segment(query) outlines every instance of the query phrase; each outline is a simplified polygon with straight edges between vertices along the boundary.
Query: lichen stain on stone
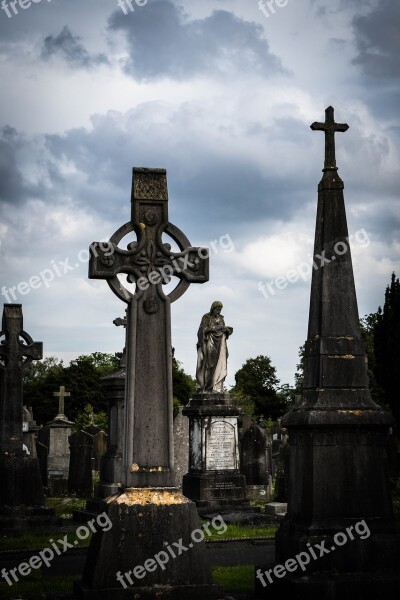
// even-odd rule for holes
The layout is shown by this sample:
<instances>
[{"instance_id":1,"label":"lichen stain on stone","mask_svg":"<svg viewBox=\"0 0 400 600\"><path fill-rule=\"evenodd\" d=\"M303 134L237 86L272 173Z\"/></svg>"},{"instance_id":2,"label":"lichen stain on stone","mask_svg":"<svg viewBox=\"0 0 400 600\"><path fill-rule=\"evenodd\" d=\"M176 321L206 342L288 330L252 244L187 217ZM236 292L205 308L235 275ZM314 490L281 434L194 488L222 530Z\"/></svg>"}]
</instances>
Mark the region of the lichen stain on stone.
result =
<instances>
[{"instance_id":1,"label":"lichen stain on stone","mask_svg":"<svg viewBox=\"0 0 400 600\"><path fill-rule=\"evenodd\" d=\"M143 506L151 504L156 505L170 505L183 504L191 502L179 492L172 492L155 488L154 489L148 488L135 488L126 490L126 491L116 499L117 504L135 505L139 505Z\"/></svg>"},{"instance_id":2,"label":"lichen stain on stone","mask_svg":"<svg viewBox=\"0 0 400 600\"><path fill-rule=\"evenodd\" d=\"M161 472L169 470L167 469L169 468L160 466L156 467L141 467L137 464L135 463L131 465L130 470L133 474L133 472L138 472L138 471L151 473L154 472Z\"/></svg>"}]
</instances>

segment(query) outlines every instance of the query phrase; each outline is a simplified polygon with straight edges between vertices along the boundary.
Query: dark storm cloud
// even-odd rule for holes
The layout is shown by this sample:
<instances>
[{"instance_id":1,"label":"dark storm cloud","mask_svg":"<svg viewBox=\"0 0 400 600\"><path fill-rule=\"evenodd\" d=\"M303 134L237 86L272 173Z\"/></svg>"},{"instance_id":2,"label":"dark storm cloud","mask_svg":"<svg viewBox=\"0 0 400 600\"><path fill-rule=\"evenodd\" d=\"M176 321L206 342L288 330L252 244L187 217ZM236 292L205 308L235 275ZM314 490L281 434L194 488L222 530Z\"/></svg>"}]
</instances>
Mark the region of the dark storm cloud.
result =
<instances>
[{"instance_id":1,"label":"dark storm cloud","mask_svg":"<svg viewBox=\"0 0 400 600\"><path fill-rule=\"evenodd\" d=\"M400 34L399 30L400 16L400 2L396 0L380 0L379 4L366 16L357 16L352 19L358 52L358 56L353 60L354 64L360 65L366 75L377 78L398 78L400 73Z\"/></svg>"},{"instance_id":2,"label":"dark storm cloud","mask_svg":"<svg viewBox=\"0 0 400 600\"><path fill-rule=\"evenodd\" d=\"M91 55L82 44L79 36L74 35L67 26L64 26L60 33L55 36L49 35L44 40L41 54L43 59L48 59L54 55L60 55L72 68L85 68L89 69L96 66L110 63L104 54Z\"/></svg>"},{"instance_id":3,"label":"dark storm cloud","mask_svg":"<svg viewBox=\"0 0 400 600\"><path fill-rule=\"evenodd\" d=\"M246 157L238 148L238 156L230 156L208 140L207 130L195 139L183 114L174 111L163 113L165 119L168 113L168 124L160 131L151 123L157 113L157 105L149 103L131 111L127 120L117 113L95 118L93 130L77 129L62 136L58 135L47 136L46 143L49 152L58 163L63 157L77 165L85 175L85 186L77 179L76 188L72 177L57 186L69 185L69 194L81 204L90 205L92 209L112 220L122 208L128 214L132 166L142 165L167 168L171 200L171 214L179 215L183 222L191 222L194 230L219 231L222 222L224 227L232 227L236 224L251 223L264 219L287 219L304 204L305 198L299 199L298 190L304 189L304 181L308 175L301 172L293 179L281 168L278 173L276 167L265 170L250 157ZM274 130L274 139L285 137L282 119ZM297 130L293 144L302 143ZM230 146L229 137L223 143Z\"/></svg>"},{"instance_id":4,"label":"dark storm cloud","mask_svg":"<svg viewBox=\"0 0 400 600\"><path fill-rule=\"evenodd\" d=\"M168 0L156 0L125 16L121 11L113 13L109 22L109 30L125 32L129 45L130 56L125 66L126 73L143 80L156 79L165 76L178 79L189 78L195 75L214 72L220 74L229 73L233 69L245 73L249 71L267 76L284 71L279 59L270 52L268 43L263 34L263 28L259 25L246 21L224 10L217 10L204 19L189 21L181 8L177 7Z\"/></svg>"},{"instance_id":5,"label":"dark storm cloud","mask_svg":"<svg viewBox=\"0 0 400 600\"><path fill-rule=\"evenodd\" d=\"M4 127L0 132L0 201L9 203L20 201L23 196L24 190L24 186L23 179L17 165L18 163L16 156L16 148L18 144L18 135L15 129L8 127Z\"/></svg>"}]
</instances>

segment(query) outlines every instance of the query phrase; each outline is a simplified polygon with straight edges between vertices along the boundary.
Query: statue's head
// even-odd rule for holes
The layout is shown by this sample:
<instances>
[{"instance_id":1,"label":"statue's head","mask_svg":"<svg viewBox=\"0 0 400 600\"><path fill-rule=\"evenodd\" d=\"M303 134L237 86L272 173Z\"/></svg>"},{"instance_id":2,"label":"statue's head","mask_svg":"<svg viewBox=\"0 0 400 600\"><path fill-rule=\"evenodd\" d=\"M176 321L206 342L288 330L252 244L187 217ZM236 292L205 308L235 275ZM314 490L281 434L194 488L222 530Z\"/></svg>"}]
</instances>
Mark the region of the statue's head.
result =
<instances>
[{"instance_id":1,"label":"statue's head","mask_svg":"<svg viewBox=\"0 0 400 600\"><path fill-rule=\"evenodd\" d=\"M210 315L212 315L215 309L219 309L218 313L219 312L220 313L223 307L223 304L219 301L214 301L211 306L210 311Z\"/></svg>"}]
</instances>

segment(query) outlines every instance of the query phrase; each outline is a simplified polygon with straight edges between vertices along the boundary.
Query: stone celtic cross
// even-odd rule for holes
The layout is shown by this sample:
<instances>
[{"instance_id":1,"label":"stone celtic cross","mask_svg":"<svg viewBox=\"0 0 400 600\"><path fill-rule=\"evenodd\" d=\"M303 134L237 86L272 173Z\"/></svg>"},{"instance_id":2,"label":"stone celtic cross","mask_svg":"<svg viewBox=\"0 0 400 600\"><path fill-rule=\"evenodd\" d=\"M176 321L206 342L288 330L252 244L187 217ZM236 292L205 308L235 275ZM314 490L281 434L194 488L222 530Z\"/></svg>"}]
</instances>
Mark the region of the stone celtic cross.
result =
<instances>
[{"instance_id":1,"label":"stone celtic cross","mask_svg":"<svg viewBox=\"0 0 400 600\"><path fill-rule=\"evenodd\" d=\"M208 249L192 247L186 236L168 221L168 197L166 171L162 169L133 168L131 220L115 232L107 245L95 242L90 246L89 278L105 279L114 293L128 304L127 317L127 372L124 426L123 475L122 485L127 487L158 486L172 485L173 456L172 415L172 359L170 303L178 299L187 289L191 283L203 283L208 281ZM127 249L122 249L118 245L124 237L133 231L138 241L128 244ZM178 285L168 295L164 294L162 286L170 282L175 275L179 280ZM179 248L180 252L173 252L170 245L161 239L164 234L169 235ZM134 293L123 286L119 278L124 273L128 282L135 285Z\"/></svg>"},{"instance_id":2,"label":"stone celtic cross","mask_svg":"<svg viewBox=\"0 0 400 600\"><path fill-rule=\"evenodd\" d=\"M5 304L3 309L2 330L0 334L0 339L4 338L0 343L0 452L22 454L22 423L23 401L23 370L34 360L42 359L43 347L42 342L34 342L30 336L23 330L23 323L22 304Z\"/></svg>"},{"instance_id":3,"label":"stone celtic cross","mask_svg":"<svg viewBox=\"0 0 400 600\"><path fill-rule=\"evenodd\" d=\"M348 124L339 124L334 122L334 108L330 105L325 111L325 122L315 122L310 126L312 130L325 131L325 156L324 169L335 170L337 169L336 165L335 148L335 132L343 132L347 131L349 127Z\"/></svg>"},{"instance_id":4,"label":"stone celtic cross","mask_svg":"<svg viewBox=\"0 0 400 600\"><path fill-rule=\"evenodd\" d=\"M60 386L59 390L58 392L54 392L53 395L54 396L59 398L59 405L58 414L55 418L62 419L60 418L65 419L65 415L64 412L65 408L64 405L64 401L66 397L70 397L70 392L66 392L64 386Z\"/></svg>"}]
</instances>

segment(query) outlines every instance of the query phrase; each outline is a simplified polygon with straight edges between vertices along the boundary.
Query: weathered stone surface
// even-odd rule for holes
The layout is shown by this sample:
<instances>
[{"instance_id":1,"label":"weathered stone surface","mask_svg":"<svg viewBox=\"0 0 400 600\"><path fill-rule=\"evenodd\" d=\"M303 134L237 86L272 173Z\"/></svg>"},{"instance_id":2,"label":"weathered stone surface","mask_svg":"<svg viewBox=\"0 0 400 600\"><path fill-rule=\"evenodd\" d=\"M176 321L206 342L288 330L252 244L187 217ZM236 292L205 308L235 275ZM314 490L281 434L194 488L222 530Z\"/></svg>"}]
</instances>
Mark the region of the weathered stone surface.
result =
<instances>
[{"instance_id":1,"label":"weathered stone surface","mask_svg":"<svg viewBox=\"0 0 400 600\"><path fill-rule=\"evenodd\" d=\"M173 430L172 385L172 359L170 303L179 298L187 289L191 283L205 283L208 278L208 249L194 248L180 230L168 222L168 198L166 174L165 169L148 169L134 168L133 175L131 221L122 226L111 238L109 246L99 243L92 243L89 270L89 278L106 279L116 295L128 304L127 317L127 382L125 411L123 423L124 454L121 472L121 482L122 486L171 485L173 481ZM121 250L118 245L122 238L132 231L136 233L138 241L128 245L128 250ZM120 284L117 274L126 273L130 282L135 281L137 288L134 294ZM162 290L162 285L168 282L174 274L180 279L178 286L166 296ZM179 245L180 253L171 252L171 246L162 242L162 234L168 234Z\"/></svg>"},{"instance_id":2,"label":"weathered stone surface","mask_svg":"<svg viewBox=\"0 0 400 600\"><path fill-rule=\"evenodd\" d=\"M239 463L238 429L237 421L240 411L228 393L207 393L195 394L183 411L183 414L189 417L189 471L183 478L182 488L184 494L194 501L199 508L214 508L246 504L245 477L240 474Z\"/></svg>"},{"instance_id":3,"label":"weathered stone surface","mask_svg":"<svg viewBox=\"0 0 400 600\"><path fill-rule=\"evenodd\" d=\"M110 414L109 448L102 460L100 494L92 507L98 512L106 509L112 526L109 531L95 534L91 541L82 584L76 584L75 589L78 598L130 599L134 598L217 598L219 589L212 584L211 573L205 559L204 545L189 542L192 530L199 528L195 505L178 493L169 489L174 479L171 318L170 303L179 298L191 283L208 281L208 249L192 248L185 235L168 221L168 195L165 169L133 169L131 221L124 225L112 236L109 245L92 243L89 273L90 278L104 278L119 298L127 302L126 378L122 372L102 384L109 385ZM168 567L150 570L144 581L140 578L119 584L116 575L127 572L165 550L165 542L174 541L180 538L190 544L188 551L168 562ZM136 233L137 241L129 244L127 251L120 249L118 244L124 236L132 231ZM123 287L117 276L120 272L127 274L129 283L136 283L135 294ZM168 283L174 274L179 278L178 286L166 296L161 285ZM181 251L171 253L171 246L161 241L164 234L170 235ZM118 492L104 500L107 490ZM125 379L125 390L122 403L123 379Z\"/></svg>"},{"instance_id":4,"label":"weathered stone surface","mask_svg":"<svg viewBox=\"0 0 400 600\"><path fill-rule=\"evenodd\" d=\"M253 422L243 433L240 442L240 468L241 472L246 478L246 482L247 486L262 485L267 486L269 482L269 477L266 452L266 432L265 427L261 427L258 423Z\"/></svg>"},{"instance_id":5,"label":"weathered stone surface","mask_svg":"<svg viewBox=\"0 0 400 600\"><path fill-rule=\"evenodd\" d=\"M0 532L5 533L21 533L27 530L38 529L44 526L55 525L60 521L54 517L54 510L44 507L44 497L38 459L34 456L27 456L23 450L23 370L33 360L42 358L42 342L35 342L23 329L22 305L16 304L5 304L3 314L2 329L0 336L5 338L0 344Z\"/></svg>"},{"instance_id":6,"label":"weathered stone surface","mask_svg":"<svg viewBox=\"0 0 400 600\"><path fill-rule=\"evenodd\" d=\"M228 355L227 344L227 340L234 330L230 327L226 327L224 319L221 313L223 306L220 301L214 301L211 306L209 313L203 315L198 332L197 353L197 366L196 373L197 391L201 393L206 392L224 393L224 383L227 373L227 361Z\"/></svg>"},{"instance_id":7,"label":"weathered stone surface","mask_svg":"<svg viewBox=\"0 0 400 600\"><path fill-rule=\"evenodd\" d=\"M134 598L170 598L175 600L182 598L219 598L221 590L213 584L205 554L204 541L196 542L191 533L199 529L196 507L176 489L160 488L135 488L104 502L104 507L113 525L109 531L102 530L95 533L90 547L81 584L75 584L75 593L79 599L104 598L121 599ZM152 572L143 569L144 576L139 578L132 573L136 567L142 566L160 552L165 561L164 569L153 559ZM174 542L180 542L186 549L179 555ZM176 550L176 557L168 551L168 547ZM117 578L117 572L121 575L126 587ZM123 575L129 572L133 584Z\"/></svg>"},{"instance_id":8,"label":"weathered stone surface","mask_svg":"<svg viewBox=\"0 0 400 600\"><path fill-rule=\"evenodd\" d=\"M68 479L68 489L70 493L75 493L82 497L90 497L92 494L92 460L93 436L84 431L73 432L69 437L70 453L70 461Z\"/></svg>"},{"instance_id":9,"label":"weathered stone surface","mask_svg":"<svg viewBox=\"0 0 400 600\"><path fill-rule=\"evenodd\" d=\"M31 337L23 330L22 306L18 304L4 304L2 327L0 338L5 337L0 344L0 495L0 505L10 506L31 505L43 505L44 499L38 462L36 457L26 456L23 451L23 369L34 360L42 359L42 342L33 342Z\"/></svg>"},{"instance_id":10,"label":"weathered stone surface","mask_svg":"<svg viewBox=\"0 0 400 600\"><path fill-rule=\"evenodd\" d=\"M358 314L343 195L343 183L337 173L333 136L334 130L345 131L347 126L336 127L333 120L333 110L330 106L326 112L326 123L317 129L325 128L327 132L325 166L319 187L314 256L326 256L330 262L313 271L311 291L308 337L306 344L304 389L300 400L283 419L283 426L289 430L290 458L290 475L287 513L276 535L276 561L283 563L314 544L324 542L327 548L336 548L319 559L309 561L306 578L296 573L288 574L279 587L297 598L311 599L328 595L332 599L377 597L392 584L392 591L400 591L398 568L400 557L400 531L394 520L388 481L388 469L386 449L388 432L394 418L373 402L368 387L366 354L358 323ZM345 544L335 547L334 536L364 521L370 535L347 540ZM269 587L263 589L257 579L258 595L271 598ZM324 578L315 573L324 570Z\"/></svg>"},{"instance_id":11,"label":"weathered stone surface","mask_svg":"<svg viewBox=\"0 0 400 600\"><path fill-rule=\"evenodd\" d=\"M54 477L68 479L70 460L70 450L69 441L68 441L72 431L73 423L65 419L57 419L57 418L46 425L48 432L48 475L50 478Z\"/></svg>"}]
</instances>

